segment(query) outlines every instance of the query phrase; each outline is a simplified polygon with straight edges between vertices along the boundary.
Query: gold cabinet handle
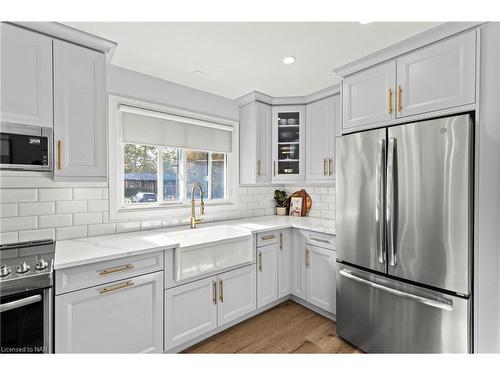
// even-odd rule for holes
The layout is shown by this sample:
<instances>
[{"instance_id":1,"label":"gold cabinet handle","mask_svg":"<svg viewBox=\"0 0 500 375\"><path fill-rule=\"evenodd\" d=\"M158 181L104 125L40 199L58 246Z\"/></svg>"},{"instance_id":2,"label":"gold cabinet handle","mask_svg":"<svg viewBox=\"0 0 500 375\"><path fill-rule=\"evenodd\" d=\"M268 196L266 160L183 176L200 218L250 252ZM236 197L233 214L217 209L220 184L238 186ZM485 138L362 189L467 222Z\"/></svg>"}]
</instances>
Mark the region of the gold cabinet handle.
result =
<instances>
[{"instance_id":1,"label":"gold cabinet handle","mask_svg":"<svg viewBox=\"0 0 500 375\"><path fill-rule=\"evenodd\" d=\"M327 159L325 158L324 157L323 162L324 176L327 176Z\"/></svg>"},{"instance_id":2,"label":"gold cabinet handle","mask_svg":"<svg viewBox=\"0 0 500 375\"><path fill-rule=\"evenodd\" d=\"M99 293L102 294L118 290L129 287L134 285L134 282L130 281L126 281L126 282L103 288L99 290Z\"/></svg>"},{"instance_id":3,"label":"gold cabinet handle","mask_svg":"<svg viewBox=\"0 0 500 375\"><path fill-rule=\"evenodd\" d=\"M221 280L223 279L219 280L219 299L222 304L224 302L223 289L223 280Z\"/></svg>"},{"instance_id":4,"label":"gold cabinet handle","mask_svg":"<svg viewBox=\"0 0 500 375\"><path fill-rule=\"evenodd\" d=\"M272 239L276 238L276 235L274 234L270 235L263 236L261 237L263 241Z\"/></svg>"},{"instance_id":5,"label":"gold cabinet handle","mask_svg":"<svg viewBox=\"0 0 500 375\"><path fill-rule=\"evenodd\" d=\"M57 169L60 170L62 169L61 157L62 151L62 140L58 140L57 143Z\"/></svg>"},{"instance_id":6,"label":"gold cabinet handle","mask_svg":"<svg viewBox=\"0 0 500 375\"><path fill-rule=\"evenodd\" d=\"M401 85L398 85L397 100L398 112L401 112L402 110L402 96L401 98L402 89Z\"/></svg>"},{"instance_id":7,"label":"gold cabinet handle","mask_svg":"<svg viewBox=\"0 0 500 375\"><path fill-rule=\"evenodd\" d=\"M261 160L258 160L257 163L257 175L260 176L261 174Z\"/></svg>"},{"instance_id":8,"label":"gold cabinet handle","mask_svg":"<svg viewBox=\"0 0 500 375\"><path fill-rule=\"evenodd\" d=\"M259 252L259 271L262 272L263 266L262 257L262 253Z\"/></svg>"},{"instance_id":9,"label":"gold cabinet handle","mask_svg":"<svg viewBox=\"0 0 500 375\"><path fill-rule=\"evenodd\" d=\"M102 276L107 275L113 273L119 272L132 269L134 268L134 265L130 264L125 264L127 265L124 265L112 268L105 269L99 272L100 275Z\"/></svg>"},{"instance_id":10,"label":"gold cabinet handle","mask_svg":"<svg viewBox=\"0 0 500 375\"><path fill-rule=\"evenodd\" d=\"M389 88L388 93L388 108L389 114L392 114L393 112L393 106L392 101L393 103L393 93L391 88Z\"/></svg>"},{"instance_id":11,"label":"gold cabinet handle","mask_svg":"<svg viewBox=\"0 0 500 375\"><path fill-rule=\"evenodd\" d=\"M280 240L279 239L280 246L279 244L280 248L281 252L283 249L283 233L281 233L279 234Z\"/></svg>"},{"instance_id":12,"label":"gold cabinet handle","mask_svg":"<svg viewBox=\"0 0 500 375\"><path fill-rule=\"evenodd\" d=\"M276 161L273 161L273 176L276 176Z\"/></svg>"},{"instance_id":13,"label":"gold cabinet handle","mask_svg":"<svg viewBox=\"0 0 500 375\"><path fill-rule=\"evenodd\" d=\"M212 294L213 292L212 300L214 305L218 304L217 303L217 283L214 279L212 286Z\"/></svg>"},{"instance_id":14,"label":"gold cabinet handle","mask_svg":"<svg viewBox=\"0 0 500 375\"><path fill-rule=\"evenodd\" d=\"M326 239L317 238L312 236L311 235L310 239L316 241L326 243L330 243L330 241Z\"/></svg>"},{"instance_id":15,"label":"gold cabinet handle","mask_svg":"<svg viewBox=\"0 0 500 375\"><path fill-rule=\"evenodd\" d=\"M309 250L306 249L305 256L305 264L306 268L308 268L310 264L309 263Z\"/></svg>"},{"instance_id":16,"label":"gold cabinet handle","mask_svg":"<svg viewBox=\"0 0 500 375\"><path fill-rule=\"evenodd\" d=\"M332 176L333 174L333 159L331 158L329 158L329 175Z\"/></svg>"}]
</instances>

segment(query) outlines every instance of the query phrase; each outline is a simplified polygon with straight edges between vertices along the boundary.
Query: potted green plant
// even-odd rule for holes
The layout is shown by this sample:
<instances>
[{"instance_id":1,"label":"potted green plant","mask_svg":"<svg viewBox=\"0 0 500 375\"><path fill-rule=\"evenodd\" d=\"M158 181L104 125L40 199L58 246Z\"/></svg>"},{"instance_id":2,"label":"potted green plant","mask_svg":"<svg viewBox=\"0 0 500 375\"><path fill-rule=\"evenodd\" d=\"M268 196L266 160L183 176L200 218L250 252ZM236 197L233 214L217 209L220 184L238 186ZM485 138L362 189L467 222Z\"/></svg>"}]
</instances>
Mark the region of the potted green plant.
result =
<instances>
[{"instance_id":1,"label":"potted green plant","mask_svg":"<svg viewBox=\"0 0 500 375\"><path fill-rule=\"evenodd\" d=\"M286 191L282 191L277 189L274 194L274 198L276 202L276 211L277 215L283 216L286 215L287 206L288 197Z\"/></svg>"}]
</instances>

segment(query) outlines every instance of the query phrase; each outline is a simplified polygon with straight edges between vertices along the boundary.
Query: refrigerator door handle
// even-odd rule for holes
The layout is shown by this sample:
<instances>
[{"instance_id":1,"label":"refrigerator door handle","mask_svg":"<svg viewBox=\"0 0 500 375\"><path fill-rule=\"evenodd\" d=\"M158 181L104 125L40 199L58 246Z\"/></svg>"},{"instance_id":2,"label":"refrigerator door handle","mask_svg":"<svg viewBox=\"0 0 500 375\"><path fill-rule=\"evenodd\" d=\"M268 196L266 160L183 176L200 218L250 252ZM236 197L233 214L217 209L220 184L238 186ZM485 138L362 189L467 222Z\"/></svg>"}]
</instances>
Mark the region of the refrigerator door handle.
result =
<instances>
[{"instance_id":1,"label":"refrigerator door handle","mask_svg":"<svg viewBox=\"0 0 500 375\"><path fill-rule=\"evenodd\" d=\"M440 301L425 297L420 296L402 291L395 289L382 285L352 274L352 273L344 269L343 269L338 272L342 276L352 280L386 292L395 295L409 299L422 304L448 311L453 311L453 300Z\"/></svg>"},{"instance_id":2,"label":"refrigerator door handle","mask_svg":"<svg viewBox=\"0 0 500 375\"><path fill-rule=\"evenodd\" d=\"M395 224L397 209L396 189L397 189L396 183L397 179L396 172L396 167L394 161L396 154L397 146L395 138L391 137L388 142L387 171L386 204L386 227L387 239L386 237L388 252L388 263L391 267L396 265L396 258Z\"/></svg>"},{"instance_id":3,"label":"refrigerator door handle","mask_svg":"<svg viewBox=\"0 0 500 375\"><path fill-rule=\"evenodd\" d=\"M385 236L384 213L383 214L384 207L385 163L385 139L378 139L377 156L376 179L376 194L375 220L377 227L377 246L378 262L384 264L385 262Z\"/></svg>"}]
</instances>

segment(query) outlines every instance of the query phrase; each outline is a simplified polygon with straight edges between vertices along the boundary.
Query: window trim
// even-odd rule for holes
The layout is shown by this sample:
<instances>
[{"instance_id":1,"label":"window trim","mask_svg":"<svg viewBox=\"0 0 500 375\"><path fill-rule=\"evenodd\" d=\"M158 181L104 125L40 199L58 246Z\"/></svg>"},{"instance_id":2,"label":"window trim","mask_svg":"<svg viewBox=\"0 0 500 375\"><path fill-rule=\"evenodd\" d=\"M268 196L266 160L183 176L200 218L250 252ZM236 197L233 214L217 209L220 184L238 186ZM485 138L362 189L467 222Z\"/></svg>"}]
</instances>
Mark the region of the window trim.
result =
<instances>
[{"instance_id":1,"label":"window trim","mask_svg":"<svg viewBox=\"0 0 500 375\"><path fill-rule=\"evenodd\" d=\"M174 115L192 118L196 120L202 120L233 127L232 138L232 152L226 155L226 198L207 201L207 215L221 211L239 208L239 123L235 121L173 108L129 98L112 95L108 95L108 113L109 119L108 138L109 142L108 153L109 199L109 220L134 219L161 217L173 217L186 216L186 220L190 215L190 201L163 202L159 204L137 204L133 206L126 206L122 205L124 188L123 173L124 169L122 133L120 105L126 105L133 106L147 110L160 111ZM158 182L158 192L160 187Z\"/></svg>"}]
</instances>

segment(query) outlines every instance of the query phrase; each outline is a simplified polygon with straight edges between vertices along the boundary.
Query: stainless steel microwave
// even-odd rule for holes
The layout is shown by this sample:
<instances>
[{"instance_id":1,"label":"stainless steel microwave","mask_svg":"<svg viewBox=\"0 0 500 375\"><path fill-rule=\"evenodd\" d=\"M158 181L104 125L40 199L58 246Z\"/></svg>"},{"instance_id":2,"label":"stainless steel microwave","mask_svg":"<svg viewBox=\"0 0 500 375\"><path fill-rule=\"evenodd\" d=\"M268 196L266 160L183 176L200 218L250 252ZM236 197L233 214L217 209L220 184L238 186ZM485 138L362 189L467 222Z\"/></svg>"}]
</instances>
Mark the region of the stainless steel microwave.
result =
<instances>
[{"instance_id":1,"label":"stainless steel microwave","mask_svg":"<svg viewBox=\"0 0 500 375\"><path fill-rule=\"evenodd\" d=\"M52 171L53 155L52 149L53 129L46 127L41 127L29 125L21 125L2 122L0 125L0 133L1 139L0 152L1 156L0 165L0 169L15 170L48 171Z\"/></svg>"}]
</instances>

